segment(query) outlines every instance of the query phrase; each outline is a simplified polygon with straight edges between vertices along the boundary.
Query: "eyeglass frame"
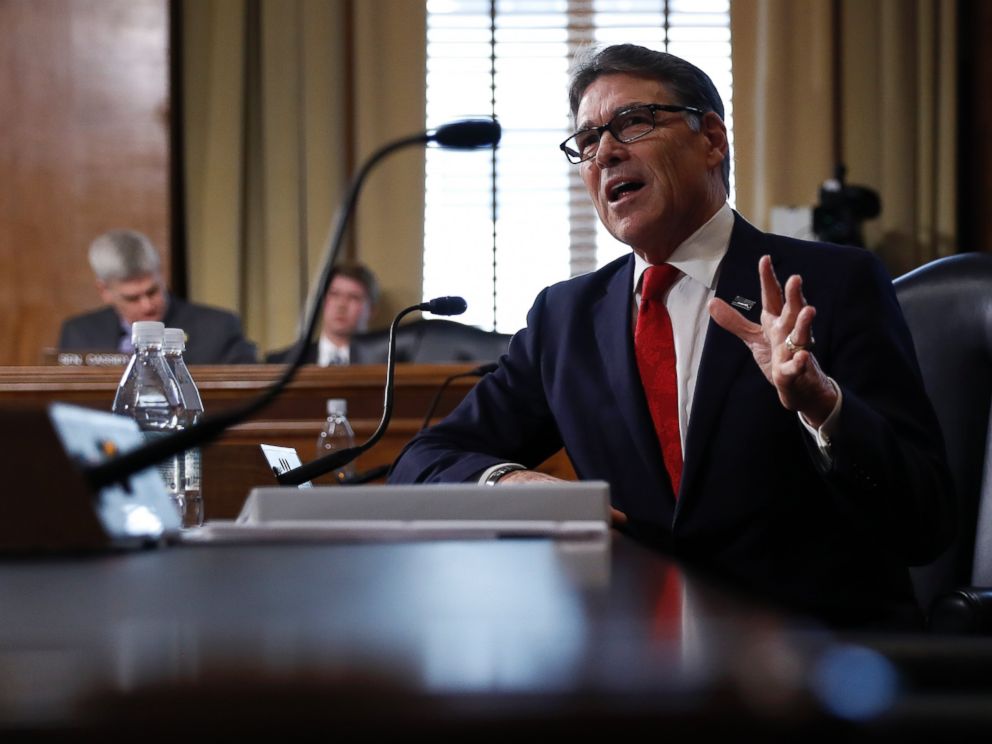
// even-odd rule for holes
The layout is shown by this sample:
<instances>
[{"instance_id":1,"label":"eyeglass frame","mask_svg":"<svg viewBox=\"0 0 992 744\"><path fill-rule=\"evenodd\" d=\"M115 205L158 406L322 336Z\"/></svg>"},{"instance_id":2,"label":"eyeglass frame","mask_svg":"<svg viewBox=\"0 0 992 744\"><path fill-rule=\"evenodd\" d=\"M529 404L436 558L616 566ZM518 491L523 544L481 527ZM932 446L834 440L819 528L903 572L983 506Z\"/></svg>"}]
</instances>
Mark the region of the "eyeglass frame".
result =
<instances>
[{"instance_id":1,"label":"eyeglass frame","mask_svg":"<svg viewBox=\"0 0 992 744\"><path fill-rule=\"evenodd\" d=\"M626 144L636 141L646 136L657 128L657 122L653 115L658 111L664 111L670 113L690 113L699 117L704 116L706 112L696 107L683 105L650 103L633 105L619 111L605 124L581 129L575 132L563 141L559 146L571 164L580 164L594 158L598 152L599 142L597 142L596 149L592 154L586 157L582 157L580 152L574 148L568 147L569 143L581 135L588 132L596 132L601 136L605 131L609 131L617 141ZM638 109L648 109L651 113L652 125L650 129L631 138L623 139L612 127L618 119ZM576 155L577 160L570 155L570 151Z\"/></svg>"}]
</instances>

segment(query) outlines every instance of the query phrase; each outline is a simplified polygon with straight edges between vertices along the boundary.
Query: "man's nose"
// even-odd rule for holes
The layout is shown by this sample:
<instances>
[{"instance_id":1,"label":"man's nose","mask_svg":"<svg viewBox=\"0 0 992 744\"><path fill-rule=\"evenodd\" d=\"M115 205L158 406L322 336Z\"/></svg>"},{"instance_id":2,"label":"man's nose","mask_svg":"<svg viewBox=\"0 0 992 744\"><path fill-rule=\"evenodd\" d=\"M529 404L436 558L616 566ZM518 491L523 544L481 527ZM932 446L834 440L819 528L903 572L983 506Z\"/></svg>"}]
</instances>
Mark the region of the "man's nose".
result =
<instances>
[{"instance_id":1,"label":"man's nose","mask_svg":"<svg viewBox=\"0 0 992 744\"><path fill-rule=\"evenodd\" d=\"M619 161L626 157L627 151L626 145L616 138L611 131L607 130L602 133L599 141L595 159L598 165L607 165Z\"/></svg>"}]
</instances>

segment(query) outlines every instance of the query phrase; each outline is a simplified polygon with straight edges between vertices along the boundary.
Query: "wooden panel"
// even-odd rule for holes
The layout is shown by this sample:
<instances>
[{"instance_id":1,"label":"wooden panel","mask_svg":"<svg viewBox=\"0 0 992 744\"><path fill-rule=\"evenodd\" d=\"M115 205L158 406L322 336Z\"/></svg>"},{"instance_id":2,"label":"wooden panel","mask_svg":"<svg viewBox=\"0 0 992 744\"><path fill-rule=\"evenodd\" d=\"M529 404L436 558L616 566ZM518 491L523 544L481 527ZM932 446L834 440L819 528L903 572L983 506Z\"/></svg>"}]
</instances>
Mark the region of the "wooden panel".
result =
<instances>
[{"instance_id":1,"label":"wooden panel","mask_svg":"<svg viewBox=\"0 0 992 744\"><path fill-rule=\"evenodd\" d=\"M169 225L168 168L168 0L3 0L0 4L0 166L0 339L0 364L37 364L42 347L54 345L64 317L100 305L85 252L91 239L109 228L128 227L146 232L162 251L168 276Z\"/></svg>"},{"instance_id":2,"label":"wooden panel","mask_svg":"<svg viewBox=\"0 0 992 744\"><path fill-rule=\"evenodd\" d=\"M378 425L383 409L385 365L359 365L325 368L306 366L269 406L203 449L204 508L208 519L230 519L237 515L251 487L276 484L259 449L260 443L296 447L304 463L315 457L316 439L325 418L327 398L346 398L357 442L366 441ZM109 411L121 373L118 367L0 367L0 405L15 403L43 404L56 400ZM390 463L421 426L423 418L443 381L452 374L472 369L474 365L403 365L397 366L393 416L384 437L354 463L359 472ZM246 403L277 380L283 368L275 365L195 366L191 371L198 384L207 414ZM476 382L475 378L462 378L451 382L437 407L437 416L449 412ZM575 479L573 468L562 450L539 469L562 478ZM330 484L326 476L316 483Z\"/></svg>"}]
</instances>

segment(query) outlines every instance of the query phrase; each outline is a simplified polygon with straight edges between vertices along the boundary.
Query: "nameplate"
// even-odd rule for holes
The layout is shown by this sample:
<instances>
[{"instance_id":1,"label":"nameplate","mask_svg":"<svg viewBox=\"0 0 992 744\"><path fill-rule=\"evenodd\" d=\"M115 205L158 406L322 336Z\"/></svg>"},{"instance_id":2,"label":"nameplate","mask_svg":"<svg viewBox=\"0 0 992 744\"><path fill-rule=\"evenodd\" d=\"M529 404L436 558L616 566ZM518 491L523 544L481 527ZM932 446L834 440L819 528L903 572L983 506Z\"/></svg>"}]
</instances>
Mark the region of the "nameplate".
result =
<instances>
[{"instance_id":1,"label":"nameplate","mask_svg":"<svg viewBox=\"0 0 992 744\"><path fill-rule=\"evenodd\" d=\"M60 366L83 366L106 367L122 367L127 365L131 355L123 352L89 352L59 351L56 357L56 364Z\"/></svg>"}]
</instances>

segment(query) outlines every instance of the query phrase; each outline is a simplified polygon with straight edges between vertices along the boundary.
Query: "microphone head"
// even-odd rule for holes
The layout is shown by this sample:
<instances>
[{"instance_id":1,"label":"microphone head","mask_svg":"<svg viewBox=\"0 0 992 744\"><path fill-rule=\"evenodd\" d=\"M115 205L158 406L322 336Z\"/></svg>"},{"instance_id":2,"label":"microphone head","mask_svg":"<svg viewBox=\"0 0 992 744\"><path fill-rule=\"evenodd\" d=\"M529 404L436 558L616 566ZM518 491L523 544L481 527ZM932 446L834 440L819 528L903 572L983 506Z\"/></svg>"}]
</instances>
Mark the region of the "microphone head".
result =
<instances>
[{"instance_id":1,"label":"microphone head","mask_svg":"<svg viewBox=\"0 0 992 744\"><path fill-rule=\"evenodd\" d=\"M467 303L464 298L456 296L446 296L433 299L420 305L420 309L438 315L446 316L459 315L465 312L467 308Z\"/></svg>"},{"instance_id":2,"label":"microphone head","mask_svg":"<svg viewBox=\"0 0 992 744\"><path fill-rule=\"evenodd\" d=\"M451 122L438 127L433 134L428 135L428 141L433 141L442 147L460 149L472 149L493 146L499 143L501 136L501 126L495 119L485 118L467 119Z\"/></svg>"}]
</instances>

